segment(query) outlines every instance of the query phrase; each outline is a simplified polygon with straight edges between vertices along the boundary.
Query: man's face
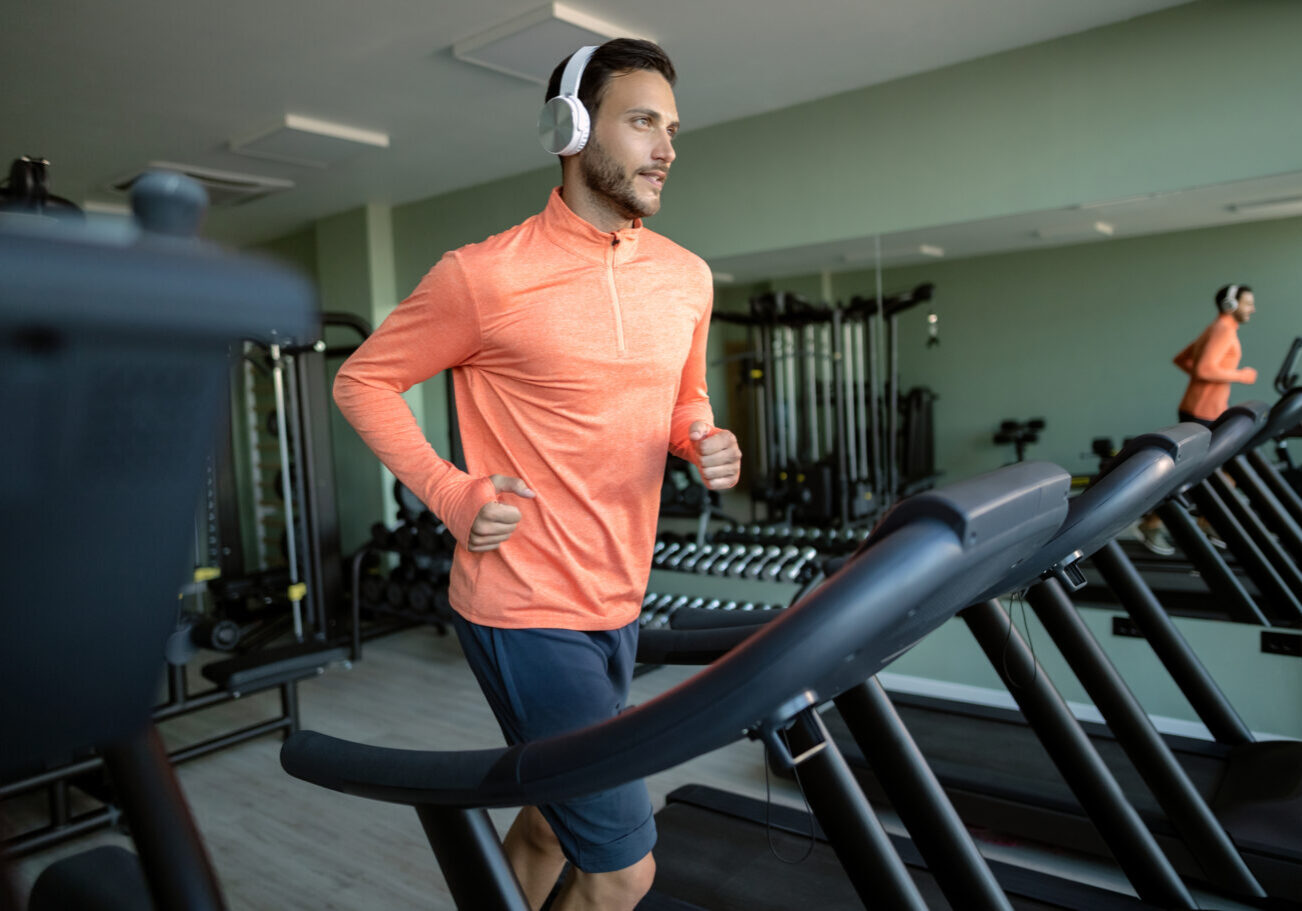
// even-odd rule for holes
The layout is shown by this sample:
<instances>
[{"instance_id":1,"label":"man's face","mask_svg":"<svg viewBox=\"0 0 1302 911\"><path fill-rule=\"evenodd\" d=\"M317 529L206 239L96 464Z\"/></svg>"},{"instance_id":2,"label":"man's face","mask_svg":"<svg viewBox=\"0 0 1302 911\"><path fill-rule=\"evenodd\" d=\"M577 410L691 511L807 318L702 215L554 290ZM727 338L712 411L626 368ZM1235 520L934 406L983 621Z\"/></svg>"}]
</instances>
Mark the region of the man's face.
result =
<instances>
[{"instance_id":1,"label":"man's face","mask_svg":"<svg viewBox=\"0 0 1302 911\"><path fill-rule=\"evenodd\" d=\"M1255 299L1254 292L1243 292L1239 297L1238 307L1232 313L1240 324L1247 323L1255 311Z\"/></svg>"},{"instance_id":2,"label":"man's face","mask_svg":"<svg viewBox=\"0 0 1302 911\"><path fill-rule=\"evenodd\" d=\"M587 188L605 201L622 217L632 219L653 215L659 210L661 192L675 155L672 142L678 128L678 117L672 88L664 77L655 71L635 70L612 76L601 99L588 143L579 155L581 176Z\"/></svg>"}]
</instances>

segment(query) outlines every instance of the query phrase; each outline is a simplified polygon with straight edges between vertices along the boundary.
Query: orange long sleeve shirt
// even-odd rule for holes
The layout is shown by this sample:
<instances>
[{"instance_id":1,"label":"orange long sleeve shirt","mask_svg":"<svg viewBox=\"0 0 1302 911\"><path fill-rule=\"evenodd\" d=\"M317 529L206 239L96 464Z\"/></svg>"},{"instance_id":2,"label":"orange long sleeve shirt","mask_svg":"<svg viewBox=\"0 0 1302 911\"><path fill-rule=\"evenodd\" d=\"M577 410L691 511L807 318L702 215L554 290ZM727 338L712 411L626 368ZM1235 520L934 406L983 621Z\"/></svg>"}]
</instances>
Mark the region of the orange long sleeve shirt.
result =
<instances>
[{"instance_id":1,"label":"orange long sleeve shirt","mask_svg":"<svg viewBox=\"0 0 1302 911\"><path fill-rule=\"evenodd\" d=\"M1228 408L1231 382L1252 384L1256 379L1256 371L1251 368L1238 369L1242 351L1237 332L1239 323L1231 313L1221 315L1201 333L1199 337L1174 357L1174 364L1191 376L1178 410L1206 420L1215 420Z\"/></svg>"},{"instance_id":2,"label":"orange long sleeve shirt","mask_svg":"<svg viewBox=\"0 0 1302 911\"><path fill-rule=\"evenodd\" d=\"M705 353L712 298L712 275L702 259L635 222L632 228L606 234L572 212L555 189L544 211L503 233L447 254L341 368L334 383L334 398L347 419L382 461L445 522L458 541L448 594L453 608L474 623L505 628L546 627L591 630L619 628L638 617L650 570L666 451L696 461L687 431L695 420L714 425L705 382ZM422 434L400 393L442 371L451 369L468 472L440 458ZM520 509L523 517L510 538L493 551L471 553L463 546L478 509L495 498L491 474L519 477L536 493L534 500L503 494L501 500Z\"/></svg>"}]
</instances>

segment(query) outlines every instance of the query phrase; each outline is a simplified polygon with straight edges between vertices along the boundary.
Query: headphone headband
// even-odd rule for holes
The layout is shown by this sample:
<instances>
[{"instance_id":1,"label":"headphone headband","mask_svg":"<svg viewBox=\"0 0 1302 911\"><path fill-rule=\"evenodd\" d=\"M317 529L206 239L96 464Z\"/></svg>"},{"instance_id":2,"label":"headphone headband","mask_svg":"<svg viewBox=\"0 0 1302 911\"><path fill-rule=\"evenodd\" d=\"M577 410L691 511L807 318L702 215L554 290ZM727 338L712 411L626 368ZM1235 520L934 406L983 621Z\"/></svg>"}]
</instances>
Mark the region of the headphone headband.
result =
<instances>
[{"instance_id":1,"label":"headphone headband","mask_svg":"<svg viewBox=\"0 0 1302 911\"><path fill-rule=\"evenodd\" d=\"M1240 286L1236 284L1232 284L1228 286L1221 304L1221 308L1223 312L1230 313L1237 309Z\"/></svg>"},{"instance_id":2,"label":"headphone headband","mask_svg":"<svg viewBox=\"0 0 1302 911\"><path fill-rule=\"evenodd\" d=\"M564 156L576 154L586 145L591 126L589 114L578 97L579 84L584 71L597 46L584 46L572 54L562 73L557 95L546 101L540 114L539 123L539 137L545 150L555 155Z\"/></svg>"},{"instance_id":3,"label":"headphone headband","mask_svg":"<svg viewBox=\"0 0 1302 911\"><path fill-rule=\"evenodd\" d=\"M572 54L561 77L558 93L561 96L568 96L577 97L580 81L587 63L599 46L584 46Z\"/></svg>"}]
</instances>

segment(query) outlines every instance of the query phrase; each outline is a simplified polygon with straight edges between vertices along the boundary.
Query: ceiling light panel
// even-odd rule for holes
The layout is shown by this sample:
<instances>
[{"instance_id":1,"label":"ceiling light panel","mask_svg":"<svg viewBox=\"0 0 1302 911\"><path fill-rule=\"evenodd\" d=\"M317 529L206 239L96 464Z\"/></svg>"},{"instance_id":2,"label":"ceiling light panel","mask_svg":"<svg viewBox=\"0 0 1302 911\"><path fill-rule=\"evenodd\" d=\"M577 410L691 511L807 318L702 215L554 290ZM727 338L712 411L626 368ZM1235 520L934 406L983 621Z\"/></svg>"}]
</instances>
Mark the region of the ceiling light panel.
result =
<instances>
[{"instance_id":1,"label":"ceiling light panel","mask_svg":"<svg viewBox=\"0 0 1302 911\"><path fill-rule=\"evenodd\" d=\"M458 59L541 85L546 85L555 66L581 46L602 44L615 37L650 38L580 12L560 3L548 3L527 13L453 44L453 53Z\"/></svg>"},{"instance_id":2,"label":"ceiling light panel","mask_svg":"<svg viewBox=\"0 0 1302 911\"><path fill-rule=\"evenodd\" d=\"M238 154L308 167L324 168L353 157L367 148L388 148L390 138L384 133L287 113L279 123L243 139L231 142L230 150Z\"/></svg>"},{"instance_id":3,"label":"ceiling light panel","mask_svg":"<svg viewBox=\"0 0 1302 911\"><path fill-rule=\"evenodd\" d=\"M1235 214L1243 214L1265 218L1273 215L1284 216L1295 214L1302 214L1302 196L1291 196L1282 198L1249 202L1232 203L1226 206L1226 210Z\"/></svg>"}]
</instances>

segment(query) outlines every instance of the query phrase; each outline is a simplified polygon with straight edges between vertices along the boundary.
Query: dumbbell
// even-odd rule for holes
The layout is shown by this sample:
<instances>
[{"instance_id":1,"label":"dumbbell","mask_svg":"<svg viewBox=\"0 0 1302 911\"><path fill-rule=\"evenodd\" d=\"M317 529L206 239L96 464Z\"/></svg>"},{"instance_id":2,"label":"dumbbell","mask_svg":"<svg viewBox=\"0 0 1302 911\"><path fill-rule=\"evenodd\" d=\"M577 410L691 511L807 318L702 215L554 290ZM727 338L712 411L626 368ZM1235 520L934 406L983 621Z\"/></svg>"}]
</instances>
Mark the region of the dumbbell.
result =
<instances>
[{"instance_id":1,"label":"dumbbell","mask_svg":"<svg viewBox=\"0 0 1302 911\"><path fill-rule=\"evenodd\" d=\"M647 625L652 615L651 607L661 596L659 593L649 592L643 598L641 612L639 618L639 626L643 627Z\"/></svg>"},{"instance_id":2,"label":"dumbbell","mask_svg":"<svg viewBox=\"0 0 1302 911\"><path fill-rule=\"evenodd\" d=\"M676 541L670 543L662 550L657 554L654 555L653 560L654 565L662 568L665 564L667 559L673 556L679 550L683 547L683 543Z\"/></svg>"},{"instance_id":3,"label":"dumbbell","mask_svg":"<svg viewBox=\"0 0 1302 911\"><path fill-rule=\"evenodd\" d=\"M429 613L435 608L437 591L435 586L425 579L418 579L409 586L406 592L406 606L415 613Z\"/></svg>"},{"instance_id":4,"label":"dumbbell","mask_svg":"<svg viewBox=\"0 0 1302 911\"><path fill-rule=\"evenodd\" d=\"M667 606L662 608L657 612L657 616L652 620L650 625L653 627L662 627L668 625L673 614L686 605L691 601L691 596L683 595L674 598Z\"/></svg>"},{"instance_id":5,"label":"dumbbell","mask_svg":"<svg viewBox=\"0 0 1302 911\"><path fill-rule=\"evenodd\" d=\"M644 608L640 623L641 627L654 625L668 606L678 597L670 593L656 596L654 601L648 606Z\"/></svg>"},{"instance_id":6,"label":"dumbbell","mask_svg":"<svg viewBox=\"0 0 1302 911\"><path fill-rule=\"evenodd\" d=\"M780 572L781 578L789 582L794 582L798 580L805 566L818 557L818 551L813 547L806 547L801 552L799 556Z\"/></svg>"},{"instance_id":7,"label":"dumbbell","mask_svg":"<svg viewBox=\"0 0 1302 911\"><path fill-rule=\"evenodd\" d=\"M740 545L726 544L719 544L715 546L713 553L698 560L694 566L694 570L699 573L710 573L717 562L726 558L732 552L734 547L738 547Z\"/></svg>"},{"instance_id":8,"label":"dumbbell","mask_svg":"<svg viewBox=\"0 0 1302 911\"><path fill-rule=\"evenodd\" d=\"M767 581L775 581L779 578L782 568L790 561L798 557L801 552L801 548L794 545L786 545L778 556L764 567L761 574L762 578Z\"/></svg>"},{"instance_id":9,"label":"dumbbell","mask_svg":"<svg viewBox=\"0 0 1302 911\"><path fill-rule=\"evenodd\" d=\"M711 570L712 574L722 576L734 576L741 571L748 562L763 552L763 545L753 544L740 544L735 546L733 551L728 558L713 565Z\"/></svg>"},{"instance_id":10,"label":"dumbbell","mask_svg":"<svg viewBox=\"0 0 1302 911\"><path fill-rule=\"evenodd\" d=\"M417 548L423 553L431 554L454 549L456 544L453 540L449 545L451 538L445 525L437 519L432 512L426 510L417 519L415 536Z\"/></svg>"},{"instance_id":11,"label":"dumbbell","mask_svg":"<svg viewBox=\"0 0 1302 911\"><path fill-rule=\"evenodd\" d=\"M693 572L700 561L714 552L714 545L710 544L704 544L698 548L693 554L681 561L678 567L679 570L685 572Z\"/></svg>"},{"instance_id":12,"label":"dumbbell","mask_svg":"<svg viewBox=\"0 0 1302 911\"><path fill-rule=\"evenodd\" d=\"M663 568L671 570L678 570L684 559L693 555L697 550L697 544L690 542L687 543L675 553L665 558L662 564Z\"/></svg>"},{"instance_id":13,"label":"dumbbell","mask_svg":"<svg viewBox=\"0 0 1302 911\"><path fill-rule=\"evenodd\" d=\"M738 604L735 600L731 600L724 603L719 609L725 611L731 611L737 608Z\"/></svg>"},{"instance_id":14,"label":"dumbbell","mask_svg":"<svg viewBox=\"0 0 1302 911\"><path fill-rule=\"evenodd\" d=\"M743 576L748 565L763 556L766 551L766 547L761 544L754 544L749 546L741 558L731 564L728 573L731 577L738 578Z\"/></svg>"},{"instance_id":15,"label":"dumbbell","mask_svg":"<svg viewBox=\"0 0 1302 911\"><path fill-rule=\"evenodd\" d=\"M748 564L743 574L745 578L752 579L757 579L761 574L765 566L782 553L782 548L776 545L768 545L761 556Z\"/></svg>"}]
</instances>

